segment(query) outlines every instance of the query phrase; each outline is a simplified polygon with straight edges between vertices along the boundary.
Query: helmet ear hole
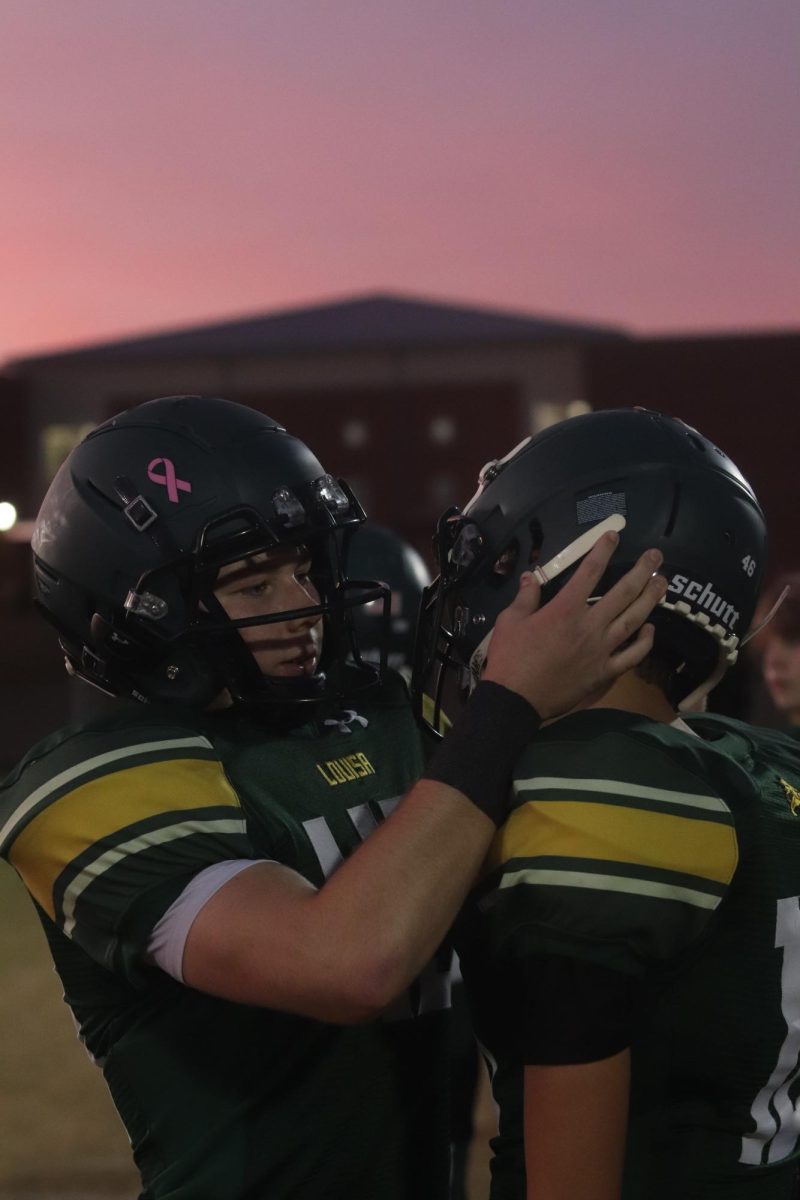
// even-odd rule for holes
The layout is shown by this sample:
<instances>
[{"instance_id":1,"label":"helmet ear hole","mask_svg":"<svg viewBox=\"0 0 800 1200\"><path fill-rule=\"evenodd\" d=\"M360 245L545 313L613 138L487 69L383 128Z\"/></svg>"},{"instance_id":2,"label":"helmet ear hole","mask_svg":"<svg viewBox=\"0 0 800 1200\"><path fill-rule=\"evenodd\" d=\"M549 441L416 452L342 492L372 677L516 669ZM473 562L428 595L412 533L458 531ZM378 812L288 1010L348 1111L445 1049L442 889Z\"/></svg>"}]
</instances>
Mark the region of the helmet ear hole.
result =
<instances>
[{"instance_id":1,"label":"helmet ear hole","mask_svg":"<svg viewBox=\"0 0 800 1200\"><path fill-rule=\"evenodd\" d=\"M668 538L672 535L678 515L680 506L681 491L680 484L676 483L673 490L672 500L666 524L664 528L664 538Z\"/></svg>"},{"instance_id":2,"label":"helmet ear hole","mask_svg":"<svg viewBox=\"0 0 800 1200\"><path fill-rule=\"evenodd\" d=\"M518 539L514 537L501 552L495 561L491 569L490 580L495 583L504 582L515 573L519 559L520 547Z\"/></svg>"}]
</instances>

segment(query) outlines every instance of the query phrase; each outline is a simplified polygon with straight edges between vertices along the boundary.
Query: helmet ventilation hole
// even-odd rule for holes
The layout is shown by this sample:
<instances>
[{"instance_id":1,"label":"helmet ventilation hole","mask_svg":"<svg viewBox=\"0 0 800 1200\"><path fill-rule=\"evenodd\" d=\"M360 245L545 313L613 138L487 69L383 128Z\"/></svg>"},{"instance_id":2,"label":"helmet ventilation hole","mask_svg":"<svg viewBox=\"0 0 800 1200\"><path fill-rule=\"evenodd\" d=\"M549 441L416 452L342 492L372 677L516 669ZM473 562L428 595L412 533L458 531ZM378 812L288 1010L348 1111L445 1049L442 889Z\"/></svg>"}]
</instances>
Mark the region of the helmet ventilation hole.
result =
<instances>
[{"instance_id":1,"label":"helmet ventilation hole","mask_svg":"<svg viewBox=\"0 0 800 1200\"><path fill-rule=\"evenodd\" d=\"M676 484L674 488L672 502L666 525L664 529L664 537L667 538L672 534L677 517L680 500L680 485Z\"/></svg>"},{"instance_id":2,"label":"helmet ventilation hole","mask_svg":"<svg viewBox=\"0 0 800 1200\"><path fill-rule=\"evenodd\" d=\"M531 541L528 564L529 569L536 566L539 561L544 538L542 526L537 517L531 521L529 526Z\"/></svg>"}]
</instances>

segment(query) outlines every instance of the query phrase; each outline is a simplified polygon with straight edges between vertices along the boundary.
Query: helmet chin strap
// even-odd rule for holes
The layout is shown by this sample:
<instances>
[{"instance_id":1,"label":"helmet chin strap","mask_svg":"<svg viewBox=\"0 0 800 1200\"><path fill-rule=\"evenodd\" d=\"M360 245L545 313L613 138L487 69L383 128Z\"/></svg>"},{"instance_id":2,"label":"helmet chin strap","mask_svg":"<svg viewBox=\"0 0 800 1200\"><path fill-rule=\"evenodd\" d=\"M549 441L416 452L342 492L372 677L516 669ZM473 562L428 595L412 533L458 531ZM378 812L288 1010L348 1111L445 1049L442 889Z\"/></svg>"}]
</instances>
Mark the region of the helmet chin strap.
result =
<instances>
[{"instance_id":1,"label":"helmet chin strap","mask_svg":"<svg viewBox=\"0 0 800 1200\"><path fill-rule=\"evenodd\" d=\"M620 532L626 527L626 518L620 514L612 514L580 535L560 551L544 565L533 568L533 574L542 586L552 581L586 555L607 531Z\"/></svg>"},{"instance_id":2,"label":"helmet chin strap","mask_svg":"<svg viewBox=\"0 0 800 1200\"><path fill-rule=\"evenodd\" d=\"M678 703L677 710L680 713L704 712L704 702L710 693L722 679L730 665L735 662L739 651L726 649L725 644L719 643L717 663L707 678Z\"/></svg>"},{"instance_id":3,"label":"helmet chin strap","mask_svg":"<svg viewBox=\"0 0 800 1200\"><path fill-rule=\"evenodd\" d=\"M765 617L755 629L751 629L741 641L742 648L750 641L760 634L773 619L789 594L791 590L791 585L786 585L783 589L778 598Z\"/></svg>"}]
</instances>

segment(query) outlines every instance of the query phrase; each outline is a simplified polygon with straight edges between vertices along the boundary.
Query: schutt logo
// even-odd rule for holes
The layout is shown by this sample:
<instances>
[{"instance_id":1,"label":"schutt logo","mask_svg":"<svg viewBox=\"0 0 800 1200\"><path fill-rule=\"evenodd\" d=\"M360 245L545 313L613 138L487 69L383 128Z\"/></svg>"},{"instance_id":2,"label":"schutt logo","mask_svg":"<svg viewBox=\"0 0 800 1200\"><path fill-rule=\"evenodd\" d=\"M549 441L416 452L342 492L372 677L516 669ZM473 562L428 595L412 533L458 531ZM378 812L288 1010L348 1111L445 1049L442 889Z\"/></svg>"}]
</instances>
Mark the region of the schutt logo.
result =
<instances>
[{"instance_id":1,"label":"schutt logo","mask_svg":"<svg viewBox=\"0 0 800 1200\"><path fill-rule=\"evenodd\" d=\"M729 631L733 631L740 617L739 612L721 596L716 593L710 583L703 584L684 575L674 573L668 586L668 593L675 597L679 597L689 603L696 609L701 609L719 620Z\"/></svg>"}]
</instances>

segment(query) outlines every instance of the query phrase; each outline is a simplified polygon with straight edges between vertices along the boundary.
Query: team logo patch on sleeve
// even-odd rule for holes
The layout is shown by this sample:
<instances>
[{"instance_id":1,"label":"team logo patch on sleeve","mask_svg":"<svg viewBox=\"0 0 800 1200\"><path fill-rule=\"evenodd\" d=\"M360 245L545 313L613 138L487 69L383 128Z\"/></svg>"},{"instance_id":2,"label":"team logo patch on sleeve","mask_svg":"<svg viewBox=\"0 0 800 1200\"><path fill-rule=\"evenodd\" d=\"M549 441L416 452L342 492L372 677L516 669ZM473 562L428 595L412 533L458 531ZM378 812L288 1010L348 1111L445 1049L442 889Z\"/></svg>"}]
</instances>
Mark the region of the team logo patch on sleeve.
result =
<instances>
[{"instance_id":1,"label":"team logo patch on sleeve","mask_svg":"<svg viewBox=\"0 0 800 1200\"><path fill-rule=\"evenodd\" d=\"M792 814L796 816L800 810L800 791L780 776L779 781L786 794Z\"/></svg>"}]
</instances>

